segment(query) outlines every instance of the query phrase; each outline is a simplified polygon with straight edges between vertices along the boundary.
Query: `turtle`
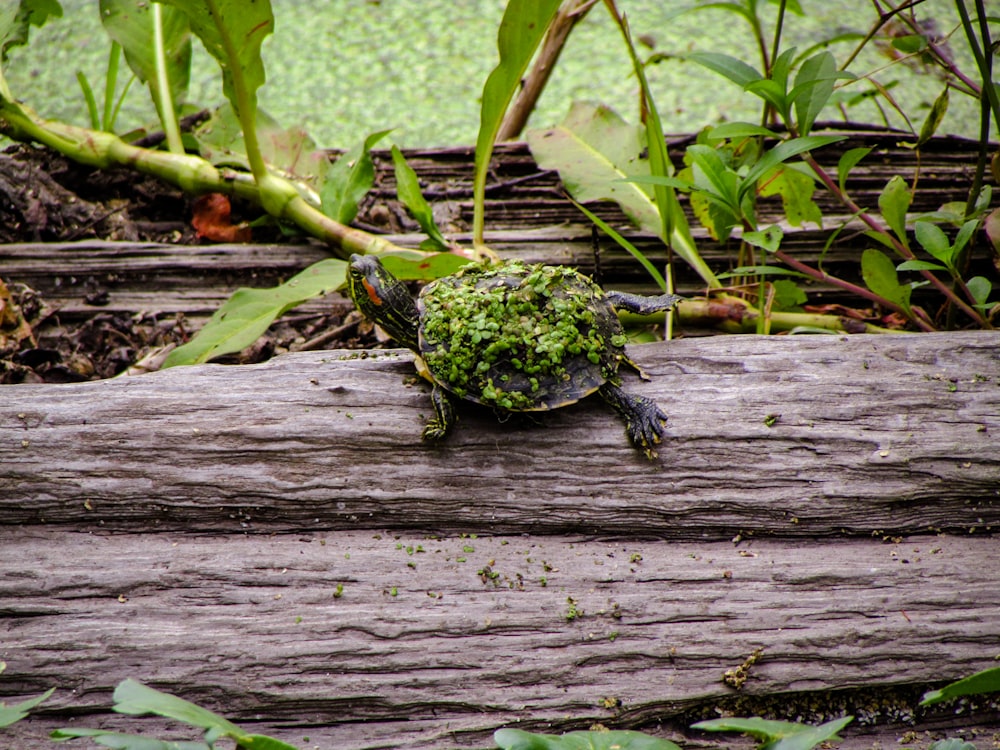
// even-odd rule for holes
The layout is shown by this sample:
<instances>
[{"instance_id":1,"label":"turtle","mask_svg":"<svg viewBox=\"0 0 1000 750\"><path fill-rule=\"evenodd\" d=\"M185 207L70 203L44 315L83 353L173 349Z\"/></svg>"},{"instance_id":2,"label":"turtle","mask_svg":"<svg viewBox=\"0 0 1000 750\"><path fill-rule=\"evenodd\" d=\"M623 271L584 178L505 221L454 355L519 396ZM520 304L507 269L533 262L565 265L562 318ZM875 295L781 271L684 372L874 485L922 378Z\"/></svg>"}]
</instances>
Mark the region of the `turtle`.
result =
<instances>
[{"instance_id":1,"label":"turtle","mask_svg":"<svg viewBox=\"0 0 1000 750\"><path fill-rule=\"evenodd\" d=\"M656 458L655 445L660 442L667 416L653 400L623 391L619 371L624 364L648 381L648 376L625 353L626 336L616 310L645 314L672 309L682 297L670 294L649 297L615 291L606 291L581 272L563 265L530 264L519 260L472 263L423 287L417 299L375 256L354 254L350 257L346 288L359 311L384 329L393 340L415 352L417 371L431 382L434 414L423 430L422 439L435 442L445 438L457 421L454 401L462 399L491 407L499 414L550 410L566 406L597 392L623 417L629 441L650 459Z\"/></svg>"}]
</instances>

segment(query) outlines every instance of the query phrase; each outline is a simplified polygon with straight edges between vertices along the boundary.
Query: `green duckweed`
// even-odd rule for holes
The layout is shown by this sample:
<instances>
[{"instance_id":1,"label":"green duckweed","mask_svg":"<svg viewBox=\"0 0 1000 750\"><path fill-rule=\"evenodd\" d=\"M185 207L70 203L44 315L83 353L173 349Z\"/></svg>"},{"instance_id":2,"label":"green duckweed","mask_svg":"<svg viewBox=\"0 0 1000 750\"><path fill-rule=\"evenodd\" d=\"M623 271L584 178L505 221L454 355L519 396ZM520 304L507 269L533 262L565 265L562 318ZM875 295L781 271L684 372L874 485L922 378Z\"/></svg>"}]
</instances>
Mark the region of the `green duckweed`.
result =
<instances>
[{"instance_id":1,"label":"green duckweed","mask_svg":"<svg viewBox=\"0 0 1000 750\"><path fill-rule=\"evenodd\" d=\"M524 410L571 402L590 392L615 373L626 340L617 317L598 286L575 270L560 266L529 265L515 260L498 266L486 265L468 266L459 273L428 285L421 295L421 353L431 373L439 382L458 394L505 409Z\"/></svg>"}]
</instances>

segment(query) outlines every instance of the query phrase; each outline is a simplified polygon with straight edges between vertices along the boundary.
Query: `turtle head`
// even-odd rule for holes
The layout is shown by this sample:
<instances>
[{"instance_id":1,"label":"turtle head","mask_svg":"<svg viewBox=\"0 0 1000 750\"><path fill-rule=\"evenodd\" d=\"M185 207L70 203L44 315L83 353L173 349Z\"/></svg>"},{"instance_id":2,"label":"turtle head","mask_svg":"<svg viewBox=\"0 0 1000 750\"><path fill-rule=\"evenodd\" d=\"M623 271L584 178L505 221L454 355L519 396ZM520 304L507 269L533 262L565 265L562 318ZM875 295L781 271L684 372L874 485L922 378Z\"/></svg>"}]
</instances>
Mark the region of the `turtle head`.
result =
<instances>
[{"instance_id":1,"label":"turtle head","mask_svg":"<svg viewBox=\"0 0 1000 750\"><path fill-rule=\"evenodd\" d=\"M358 310L368 318L380 326L398 343L415 351L419 350L418 339L419 314L415 303L404 283L387 271L379 259L375 256L352 254L347 273L347 285L348 291Z\"/></svg>"}]
</instances>

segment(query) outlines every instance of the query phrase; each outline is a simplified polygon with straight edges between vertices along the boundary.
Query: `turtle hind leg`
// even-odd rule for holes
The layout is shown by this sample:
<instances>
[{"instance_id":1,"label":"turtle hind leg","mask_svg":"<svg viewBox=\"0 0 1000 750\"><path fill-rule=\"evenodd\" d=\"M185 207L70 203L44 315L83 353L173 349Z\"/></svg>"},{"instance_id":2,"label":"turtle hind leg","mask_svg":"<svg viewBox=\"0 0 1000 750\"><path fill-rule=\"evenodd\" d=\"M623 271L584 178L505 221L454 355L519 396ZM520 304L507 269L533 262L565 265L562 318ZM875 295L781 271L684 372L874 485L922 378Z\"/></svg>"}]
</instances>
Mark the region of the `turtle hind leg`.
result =
<instances>
[{"instance_id":1,"label":"turtle hind leg","mask_svg":"<svg viewBox=\"0 0 1000 750\"><path fill-rule=\"evenodd\" d=\"M615 308L642 315L648 315L656 312L667 311L671 309L685 298L672 294L664 294L656 296L646 296L611 290L605 293L607 298Z\"/></svg>"},{"instance_id":2,"label":"turtle hind leg","mask_svg":"<svg viewBox=\"0 0 1000 750\"><path fill-rule=\"evenodd\" d=\"M654 401L645 397L627 393L618 386L609 382L600 388L600 394L608 403L618 411L625 421L627 435L634 446L639 449L651 460L658 456L654 446L661 441L667 416Z\"/></svg>"},{"instance_id":3,"label":"turtle hind leg","mask_svg":"<svg viewBox=\"0 0 1000 750\"><path fill-rule=\"evenodd\" d=\"M452 399L444 389L435 384L432 391L431 396L435 416L428 421L422 433L422 439L426 441L439 441L444 439L458 420Z\"/></svg>"}]
</instances>

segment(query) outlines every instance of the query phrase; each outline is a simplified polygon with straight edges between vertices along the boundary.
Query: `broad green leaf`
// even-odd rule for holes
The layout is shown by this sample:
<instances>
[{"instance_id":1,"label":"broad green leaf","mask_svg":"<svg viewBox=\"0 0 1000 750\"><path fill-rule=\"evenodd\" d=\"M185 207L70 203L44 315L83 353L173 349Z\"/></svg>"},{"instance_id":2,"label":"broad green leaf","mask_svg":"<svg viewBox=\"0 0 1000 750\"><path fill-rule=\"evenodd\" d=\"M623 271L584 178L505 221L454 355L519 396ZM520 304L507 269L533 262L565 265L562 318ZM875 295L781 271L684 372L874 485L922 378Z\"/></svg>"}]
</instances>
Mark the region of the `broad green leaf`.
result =
<instances>
[{"instance_id":1,"label":"broad green leaf","mask_svg":"<svg viewBox=\"0 0 1000 750\"><path fill-rule=\"evenodd\" d=\"M708 136L711 139L734 139L758 136L769 137L778 137L776 133L762 126L743 122L728 122L710 129Z\"/></svg>"},{"instance_id":2,"label":"broad green leaf","mask_svg":"<svg viewBox=\"0 0 1000 750\"><path fill-rule=\"evenodd\" d=\"M1000 692L1000 666L984 670L952 683L943 688L925 693L920 705L931 705L958 697L996 692Z\"/></svg>"},{"instance_id":3,"label":"broad green leaf","mask_svg":"<svg viewBox=\"0 0 1000 750\"><path fill-rule=\"evenodd\" d=\"M560 735L550 735L526 732L522 730L505 728L494 732L494 741L503 750L680 750L676 744L641 732L633 731L578 731Z\"/></svg>"},{"instance_id":4,"label":"broad green leaf","mask_svg":"<svg viewBox=\"0 0 1000 750\"><path fill-rule=\"evenodd\" d=\"M58 0L3 0L0 4L0 55L5 62L10 48L27 44L30 30L30 26L41 27L51 18L62 18L62 9Z\"/></svg>"},{"instance_id":5,"label":"broad green leaf","mask_svg":"<svg viewBox=\"0 0 1000 750\"><path fill-rule=\"evenodd\" d=\"M156 690L134 680L126 679L117 686L114 693L115 704L112 708L117 712L130 715L152 714L181 721L208 730L214 730L222 735L238 738L246 736L241 729L224 718L204 708L176 696Z\"/></svg>"},{"instance_id":6,"label":"broad green leaf","mask_svg":"<svg viewBox=\"0 0 1000 750\"><path fill-rule=\"evenodd\" d=\"M257 108L256 91L265 81L265 74L261 53L261 46L264 40L274 30L274 18L269 0L257 0L250 2L243 0L159 0L164 4L179 8L188 16L192 30L201 40L205 48L218 62L222 71L224 94L241 117L255 117ZM244 105L249 111L240 112Z\"/></svg>"},{"instance_id":7,"label":"broad green leaf","mask_svg":"<svg viewBox=\"0 0 1000 750\"><path fill-rule=\"evenodd\" d=\"M984 231L996 255L1000 257L1000 208L997 208L988 214L984 222Z\"/></svg>"},{"instance_id":8,"label":"broad green leaf","mask_svg":"<svg viewBox=\"0 0 1000 750\"><path fill-rule=\"evenodd\" d=\"M774 297L772 309L788 312L793 311L800 311L802 306L808 299L806 293L794 282L789 279L779 279L772 282L774 290Z\"/></svg>"},{"instance_id":9,"label":"broad green leaf","mask_svg":"<svg viewBox=\"0 0 1000 750\"><path fill-rule=\"evenodd\" d=\"M391 149L397 186L397 195L423 230L428 236L428 240L421 244L422 249L444 251L449 250L450 244L441 233L434 218L432 208L423 196L416 173L407 163L402 153L394 144Z\"/></svg>"},{"instance_id":10,"label":"broad green leaf","mask_svg":"<svg viewBox=\"0 0 1000 750\"><path fill-rule=\"evenodd\" d=\"M788 121L790 114L790 106L785 87L779 82L769 79L759 79L746 85L745 90L759 97L774 107L783 121Z\"/></svg>"},{"instance_id":11,"label":"broad green leaf","mask_svg":"<svg viewBox=\"0 0 1000 750\"><path fill-rule=\"evenodd\" d=\"M878 199L878 204L884 219L904 247L909 248L909 243L906 231L906 213L910 205L911 197L907 184L901 176L895 175L889 180Z\"/></svg>"},{"instance_id":12,"label":"broad green leaf","mask_svg":"<svg viewBox=\"0 0 1000 750\"><path fill-rule=\"evenodd\" d=\"M845 184L851 170L866 156L873 150L873 147L860 147L851 149L843 153L838 163L838 179L841 192L846 193Z\"/></svg>"},{"instance_id":13,"label":"broad green leaf","mask_svg":"<svg viewBox=\"0 0 1000 750\"><path fill-rule=\"evenodd\" d=\"M919 221L914 223L914 233L918 242L928 253L946 266L950 268L954 265L952 246L947 236L939 226L927 221Z\"/></svg>"},{"instance_id":14,"label":"broad green leaf","mask_svg":"<svg viewBox=\"0 0 1000 750\"><path fill-rule=\"evenodd\" d=\"M399 279L429 281L453 274L461 268L474 261L469 258L445 252L427 254L422 252L409 251L380 254L380 258L387 270Z\"/></svg>"},{"instance_id":15,"label":"broad green leaf","mask_svg":"<svg viewBox=\"0 0 1000 750\"><path fill-rule=\"evenodd\" d=\"M759 194L764 197L776 194L780 195L787 220L793 226L800 226L807 221L815 223L818 227L822 228L822 214L818 205L814 202L815 184L810 176L784 165L761 179Z\"/></svg>"},{"instance_id":16,"label":"broad green leaf","mask_svg":"<svg viewBox=\"0 0 1000 750\"><path fill-rule=\"evenodd\" d=\"M5 727L17 722L26 717L31 710L49 698L54 692L56 688L51 688L41 695L10 705L0 702L0 727Z\"/></svg>"},{"instance_id":17,"label":"broad green leaf","mask_svg":"<svg viewBox=\"0 0 1000 750\"><path fill-rule=\"evenodd\" d=\"M774 253L780 248L780 244L783 237L783 231L779 225L774 225L762 231L749 231L743 233L743 240L753 246L762 248L769 252Z\"/></svg>"},{"instance_id":18,"label":"broad green leaf","mask_svg":"<svg viewBox=\"0 0 1000 750\"><path fill-rule=\"evenodd\" d=\"M844 140L844 136L805 136L782 142L766 152L756 164L748 171L740 188L740 198L755 186L757 180L769 171L792 157L805 152L817 149L830 144Z\"/></svg>"},{"instance_id":19,"label":"broad green leaf","mask_svg":"<svg viewBox=\"0 0 1000 750\"><path fill-rule=\"evenodd\" d=\"M319 191L323 213L341 224L350 224L357 215L359 205L374 184L375 174L374 166L370 153L375 144L391 131L383 130L368 135L364 141L340 156L327 172Z\"/></svg>"},{"instance_id":20,"label":"broad green leaf","mask_svg":"<svg viewBox=\"0 0 1000 750\"><path fill-rule=\"evenodd\" d=\"M695 184L698 189L706 193L707 197L716 199L719 204L729 209L738 223L741 216L739 189L739 177L727 164L717 149L695 143L687 148L686 156L690 159Z\"/></svg>"},{"instance_id":21,"label":"broad green leaf","mask_svg":"<svg viewBox=\"0 0 1000 750\"><path fill-rule=\"evenodd\" d=\"M795 86L788 96L794 103L798 132L800 136L807 136L811 130L816 118L828 102L834 89L835 80L838 75L836 62L832 54L827 51L823 51L805 61L800 68L795 80Z\"/></svg>"},{"instance_id":22,"label":"broad green leaf","mask_svg":"<svg viewBox=\"0 0 1000 750\"><path fill-rule=\"evenodd\" d=\"M90 738L96 744L116 750L213 750L207 743L199 741L170 741L138 735L127 734L103 730L82 728L63 728L54 731L50 734L50 738L56 741L70 740L80 738Z\"/></svg>"},{"instance_id":23,"label":"broad green leaf","mask_svg":"<svg viewBox=\"0 0 1000 750\"><path fill-rule=\"evenodd\" d=\"M629 176L649 176L648 163L639 156L645 145L641 130L627 123L609 108L584 102L574 102L569 113L560 125L548 130L528 130L526 139L533 156L540 168L557 170L569 193L580 203L605 200L617 202L629 218L643 230L658 234L662 228L658 210L649 193L637 184L625 181Z\"/></svg>"},{"instance_id":24,"label":"broad green leaf","mask_svg":"<svg viewBox=\"0 0 1000 750\"><path fill-rule=\"evenodd\" d=\"M887 255L876 249L869 248L862 253L862 275L866 285L873 293L902 308L909 314L910 310L910 297L912 289L909 285L899 283L896 269L892 261Z\"/></svg>"},{"instance_id":25,"label":"broad green leaf","mask_svg":"<svg viewBox=\"0 0 1000 750\"><path fill-rule=\"evenodd\" d=\"M473 241L476 246L483 245L485 185L494 143L505 113L526 69L562 0L510 0L502 17L497 40L499 62L489 76L483 88L479 129L475 152Z\"/></svg>"},{"instance_id":26,"label":"broad green leaf","mask_svg":"<svg viewBox=\"0 0 1000 750\"><path fill-rule=\"evenodd\" d=\"M854 719L850 716L816 726L757 718L733 718L709 720L693 724L691 728L709 731L723 731L749 734L762 742L768 750L807 750L823 742L839 739L836 734Z\"/></svg>"},{"instance_id":27,"label":"broad green leaf","mask_svg":"<svg viewBox=\"0 0 1000 750\"><path fill-rule=\"evenodd\" d=\"M163 364L164 368L182 365L198 364L224 354L241 351L261 336L278 316L307 300L337 289L345 283L346 263L338 259L326 259L310 266L283 284L269 289L240 288L215 313L210 320L190 341L171 352Z\"/></svg>"},{"instance_id":28,"label":"broad green leaf","mask_svg":"<svg viewBox=\"0 0 1000 750\"><path fill-rule=\"evenodd\" d=\"M967 280L966 285L975 301L975 306L980 309L986 310L992 307L987 301L992 290L992 282L984 276L977 276Z\"/></svg>"},{"instance_id":29,"label":"broad green leaf","mask_svg":"<svg viewBox=\"0 0 1000 750\"><path fill-rule=\"evenodd\" d=\"M756 69L735 57L721 53L703 52L694 52L685 57L725 77L731 81L744 88L751 83L764 78Z\"/></svg>"},{"instance_id":30,"label":"broad green leaf","mask_svg":"<svg viewBox=\"0 0 1000 750\"><path fill-rule=\"evenodd\" d=\"M105 30L111 38L120 44L130 67L140 81L148 84L154 103L162 112L160 87L158 77L154 35L154 4L146 0L100 0L100 17ZM160 5L161 25L166 67L165 73L172 102L179 104L185 98L189 83L192 48L189 23L186 15L177 8Z\"/></svg>"}]
</instances>

